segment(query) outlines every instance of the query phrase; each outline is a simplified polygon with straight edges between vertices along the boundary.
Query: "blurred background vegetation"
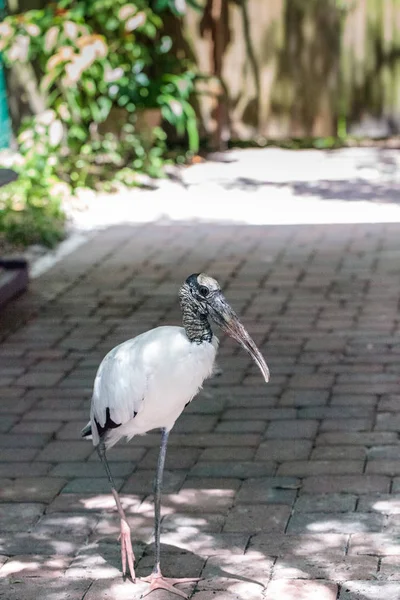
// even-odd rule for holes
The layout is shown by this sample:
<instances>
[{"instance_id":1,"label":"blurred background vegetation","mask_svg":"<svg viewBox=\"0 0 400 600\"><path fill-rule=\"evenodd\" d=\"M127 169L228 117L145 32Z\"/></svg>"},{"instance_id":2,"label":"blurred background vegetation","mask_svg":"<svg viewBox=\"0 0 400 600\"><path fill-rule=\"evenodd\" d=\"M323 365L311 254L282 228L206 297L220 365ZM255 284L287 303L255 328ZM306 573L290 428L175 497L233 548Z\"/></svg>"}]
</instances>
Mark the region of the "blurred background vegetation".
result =
<instances>
[{"instance_id":1,"label":"blurred background vegetation","mask_svg":"<svg viewBox=\"0 0 400 600\"><path fill-rule=\"evenodd\" d=\"M19 152L13 164L19 179L0 189L0 229L15 241L26 244L38 241L53 246L64 234L63 203L80 187L117 190L122 186L144 185L151 178L162 177L168 161L189 162L201 149L222 149L230 144L266 145L272 142L292 147L332 148L358 138L387 138L400 134L400 0L226 0L61 0L52 3L41 0L9 0L0 27L0 49L6 69L8 106ZM2 116L4 133L7 120Z\"/></svg>"}]
</instances>

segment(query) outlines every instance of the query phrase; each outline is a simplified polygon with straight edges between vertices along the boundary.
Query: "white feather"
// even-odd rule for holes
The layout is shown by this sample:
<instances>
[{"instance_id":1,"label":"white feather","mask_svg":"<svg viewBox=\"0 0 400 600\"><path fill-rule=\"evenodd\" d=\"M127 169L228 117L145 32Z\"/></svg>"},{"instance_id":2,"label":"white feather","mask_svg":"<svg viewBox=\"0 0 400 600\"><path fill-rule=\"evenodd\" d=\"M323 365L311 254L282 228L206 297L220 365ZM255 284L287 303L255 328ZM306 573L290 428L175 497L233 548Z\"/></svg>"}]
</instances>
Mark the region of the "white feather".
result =
<instances>
[{"instance_id":1,"label":"white feather","mask_svg":"<svg viewBox=\"0 0 400 600\"><path fill-rule=\"evenodd\" d=\"M122 426L110 431L106 439L106 446L111 447L121 438L125 436L129 439L135 435L143 434L153 429L163 427L171 429L187 403L190 402L202 385L204 380L211 375L218 346L218 340L214 335L211 342L193 343L189 340L183 327L163 326L151 330L123 343L109 352L100 365L95 379L91 410L91 425L94 446L100 442L95 420L104 427L108 408L112 420Z\"/></svg>"}]
</instances>

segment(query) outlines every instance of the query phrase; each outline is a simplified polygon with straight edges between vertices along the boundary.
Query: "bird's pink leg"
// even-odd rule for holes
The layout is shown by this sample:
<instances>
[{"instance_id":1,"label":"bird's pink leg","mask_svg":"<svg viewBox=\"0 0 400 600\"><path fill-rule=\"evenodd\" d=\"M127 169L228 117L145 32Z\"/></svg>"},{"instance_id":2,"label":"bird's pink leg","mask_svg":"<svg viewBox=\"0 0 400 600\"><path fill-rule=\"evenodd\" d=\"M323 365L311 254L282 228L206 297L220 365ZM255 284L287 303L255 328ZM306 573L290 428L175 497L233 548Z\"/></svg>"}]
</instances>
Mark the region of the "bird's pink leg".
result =
<instances>
[{"instance_id":1,"label":"bird's pink leg","mask_svg":"<svg viewBox=\"0 0 400 600\"><path fill-rule=\"evenodd\" d=\"M120 518L120 530L121 552L123 577L125 577L127 563L133 583L135 581L135 575L134 564L135 558L132 547L130 529L127 519L119 498L106 456L106 450L103 440L97 445L97 450L101 461L104 467L111 487L111 491L113 495Z\"/></svg>"},{"instance_id":2,"label":"bird's pink leg","mask_svg":"<svg viewBox=\"0 0 400 600\"><path fill-rule=\"evenodd\" d=\"M135 581L135 574L134 565L135 557L133 551L131 539L131 531L128 523L117 492L113 487L112 491L121 520L120 523L120 530L121 554L123 575L125 578L127 565L128 563L129 572L134 583Z\"/></svg>"},{"instance_id":3,"label":"bird's pink leg","mask_svg":"<svg viewBox=\"0 0 400 600\"><path fill-rule=\"evenodd\" d=\"M148 595L152 592L158 589L162 589L166 590L183 598L188 599L188 595L173 586L186 583L198 582L201 578L168 578L163 576L159 566L154 570L150 576L140 578L140 580L145 582L150 583L150 587L142 596L142 598Z\"/></svg>"}]
</instances>

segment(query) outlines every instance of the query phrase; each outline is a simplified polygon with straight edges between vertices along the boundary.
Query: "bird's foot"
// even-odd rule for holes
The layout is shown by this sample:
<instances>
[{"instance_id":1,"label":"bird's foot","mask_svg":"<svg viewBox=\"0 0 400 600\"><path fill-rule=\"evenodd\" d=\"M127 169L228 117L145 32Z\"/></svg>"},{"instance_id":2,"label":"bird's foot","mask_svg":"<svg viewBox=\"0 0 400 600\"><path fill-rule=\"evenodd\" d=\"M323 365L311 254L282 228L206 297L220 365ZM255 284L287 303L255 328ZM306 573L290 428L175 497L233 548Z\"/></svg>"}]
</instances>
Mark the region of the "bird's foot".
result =
<instances>
[{"instance_id":1,"label":"bird's foot","mask_svg":"<svg viewBox=\"0 0 400 600\"><path fill-rule=\"evenodd\" d=\"M132 546L130 528L127 522L122 518L120 523L121 529L120 538L121 544L121 548L122 568L124 579L126 575L126 568L128 563L129 572L133 582L136 580L134 566L135 557Z\"/></svg>"},{"instance_id":2,"label":"bird's foot","mask_svg":"<svg viewBox=\"0 0 400 600\"><path fill-rule=\"evenodd\" d=\"M163 589L168 591L183 598L188 599L188 595L182 591L174 587L174 585L187 583L198 582L201 578L167 578L162 575L160 570L156 570L149 576L140 578L140 580L145 582L150 583L150 588L142 595L142 599L143 598L148 595L152 592L158 589Z\"/></svg>"}]
</instances>

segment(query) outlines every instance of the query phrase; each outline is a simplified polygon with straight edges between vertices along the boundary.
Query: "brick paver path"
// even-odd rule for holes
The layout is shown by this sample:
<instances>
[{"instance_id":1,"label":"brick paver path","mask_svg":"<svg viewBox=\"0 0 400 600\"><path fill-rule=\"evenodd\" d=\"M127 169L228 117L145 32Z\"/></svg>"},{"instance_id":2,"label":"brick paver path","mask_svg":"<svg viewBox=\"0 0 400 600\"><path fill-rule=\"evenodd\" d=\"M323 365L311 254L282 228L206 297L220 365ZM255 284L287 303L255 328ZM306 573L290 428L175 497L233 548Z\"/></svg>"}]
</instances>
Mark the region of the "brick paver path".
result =
<instances>
[{"instance_id":1,"label":"brick paver path","mask_svg":"<svg viewBox=\"0 0 400 600\"><path fill-rule=\"evenodd\" d=\"M92 382L100 359L116 344L156 325L180 323L177 288L191 272L205 271L218 277L228 297L267 358L273 376L267 387L246 353L224 337L218 361L223 373L212 379L180 418L170 439L163 504L163 561L165 574L203 577L193 592L195 600L398 600L400 596L400 454L399 315L400 225L285 226L267 227L174 224L113 227L102 232L31 284L31 291L8 308L0 316L1 464L0 598L7 600L137 600L146 586L121 581L117 519L106 478L90 442L80 440L80 428L87 422ZM152 563L152 483L159 441L157 432L118 446L110 453L111 465L131 522L139 575L148 573ZM154 600L172 598L168 593L155 592Z\"/></svg>"}]
</instances>

